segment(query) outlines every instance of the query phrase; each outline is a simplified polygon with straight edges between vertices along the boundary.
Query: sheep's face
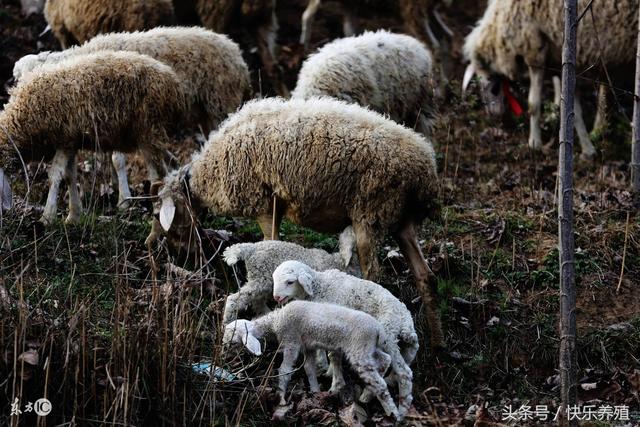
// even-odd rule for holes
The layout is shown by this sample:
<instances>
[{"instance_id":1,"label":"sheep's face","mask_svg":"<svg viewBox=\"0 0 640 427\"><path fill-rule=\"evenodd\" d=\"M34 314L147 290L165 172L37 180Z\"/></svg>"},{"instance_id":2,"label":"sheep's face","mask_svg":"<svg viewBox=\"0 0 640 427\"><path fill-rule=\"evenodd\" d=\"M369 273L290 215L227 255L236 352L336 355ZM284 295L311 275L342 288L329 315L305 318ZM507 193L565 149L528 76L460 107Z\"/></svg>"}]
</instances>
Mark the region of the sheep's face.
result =
<instances>
[{"instance_id":1,"label":"sheep's face","mask_svg":"<svg viewBox=\"0 0 640 427\"><path fill-rule=\"evenodd\" d=\"M505 110L505 98L503 88L502 90L504 77L495 74L489 76L480 78L481 94L486 109L489 114L496 116L500 116L504 114Z\"/></svg>"},{"instance_id":2,"label":"sheep's face","mask_svg":"<svg viewBox=\"0 0 640 427\"><path fill-rule=\"evenodd\" d=\"M261 344L257 337L253 334L254 326L252 322L247 320L236 320L225 326L223 338L223 346L243 346L252 354L258 356L262 354Z\"/></svg>"},{"instance_id":3,"label":"sheep's face","mask_svg":"<svg viewBox=\"0 0 640 427\"><path fill-rule=\"evenodd\" d=\"M285 304L291 300L298 299L305 299L310 296L313 296L313 290L311 289L312 279L312 270L306 265L297 261L286 261L276 268L273 274L273 284L274 282L273 294L274 300L281 304Z\"/></svg>"}]
</instances>

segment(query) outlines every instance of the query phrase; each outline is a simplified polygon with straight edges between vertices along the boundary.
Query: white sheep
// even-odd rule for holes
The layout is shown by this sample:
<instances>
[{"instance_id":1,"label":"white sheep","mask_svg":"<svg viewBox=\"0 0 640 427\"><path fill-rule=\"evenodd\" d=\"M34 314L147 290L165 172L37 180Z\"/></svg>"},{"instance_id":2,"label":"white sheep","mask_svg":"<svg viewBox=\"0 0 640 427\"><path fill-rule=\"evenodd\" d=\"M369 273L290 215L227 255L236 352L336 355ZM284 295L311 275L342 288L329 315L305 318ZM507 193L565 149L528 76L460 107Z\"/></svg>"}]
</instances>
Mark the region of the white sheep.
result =
<instances>
[{"instance_id":1,"label":"white sheep","mask_svg":"<svg viewBox=\"0 0 640 427\"><path fill-rule=\"evenodd\" d=\"M367 387L378 399L387 415L400 419L401 417L382 376L388 367L392 353L396 350L387 337L381 324L371 316L363 312L332 304L323 304L305 301L294 301L284 307L252 321L244 320L237 320L225 326L223 341L226 345L230 344L243 345L253 354L258 356L262 354L262 346L260 340L268 334L276 335L284 358L279 368L278 392L281 406L287 403L285 397L289 381L295 369L295 363L301 351L305 357L304 366L312 393L319 392L314 356L317 349L340 353L345 357Z\"/></svg>"},{"instance_id":2,"label":"white sheep","mask_svg":"<svg viewBox=\"0 0 640 427\"><path fill-rule=\"evenodd\" d=\"M300 261L286 261L276 268L273 274L273 298L281 304L296 299L335 304L366 312L379 321L388 337L390 344L398 350L389 353L394 373L392 380L397 382L399 387L399 408L401 416L405 414L411 406L412 376L404 368L414 360L418 349L418 339L411 314L405 305L383 287L373 282L351 276L338 270L316 271ZM330 357L333 367L334 386L339 387L343 382L341 369L336 369L336 362L339 363L339 357Z\"/></svg>"},{"instance_id":3,"label":"white sheep","mask_svg":"<svg viewBox=\"0 0 640 427\"><path fill-rule=\"evenodd\" d=\"M339 252L330 254L320 249L306 248L294 243L274 240L270 240L253 243L243 243L235 244L224 250L223 257L226 263L231 266L235 266L240 261L244 262L247 274L245 284L235 293L228 295L225 305L222 323L226 324L236 319L241 312L250 310L257 316L262 315L270 311L267 303L272 301L273 288L272 273L283 262L291 259L302 261L320 271L331 269L345 270L349 267L349 271L359 273L355 252L355 236L352 227L347 227L339 236Z\"/></svg>"},{"instance_id":4,"label":"white sheep","mask_svg":"<svg viewBox=\"0 0 640 427\"><path fill-rule=\"evenodd\" d=\"M59 52L42 52L36 55L26 55L15 63L13 71L14 79L18 82L26 75L44 64L54 64L75 57L106 50L135 52L147 55L172 67L180 81L180 87L187 102L184 125L194 130L199 128L206 135L215 128L231 113L250 97L251 91L249 72L238 45L226 36L198 27L159 27L148 31L128 33L111 33L97 36L82 45ZM119 207L126 207L126 202L131 196L127 179L125 161L123 153L113 152L112 159L119 185Z\"/></svg>"},{"instance_id":5,"label":"white sheep","mask_svg":"<svg viewBox=\"0 0 640 427\"><path fill-rule=\"evenodd\" d=\"M432 55L425 45L411 36L391 33L387 31L366 32L362 35L335 40L325 45L303 63L292 98L308 99L313 97L328 96L365 106L384 114L388 114L390 118L409 127L418 126L422 133L428 132L433 118L433 106L437 85L432 68Z\"/></svg>"},{"instance_id":6,"label":"white sheep","mask_svg":"<svg viewBox=\"0 0 640 427\"><path fill-rule=\"evenodd\" d=\"M505 98L514 106L514 99L509 90L509 80L516 81L524 71L528 71L530 79L529 96L530 130L529 145L536 150L542 147L540 123L542 91L544 71L549 61L561 62L560 54L563 42L563 0L552 0L537 2L514 0L490 0L484 15L471 33L467 36L463 51L470 63L463 80L463 91L476 72L482 78L482 93L490 113L503 114ZM589 13L582 19L578 27L577 66L590 68L596 64L621 65L632 61L636 50L638 15L638 0L623 0L619 1L596 1L591 4L594 21ZM582 109L577 96L575 106L575 126L582 150L582 157L589 158L596 153L590 140L582 115ZM578 5L581 9L588 4L588 0L581 0Z\"/></svg>"}]
</instances>

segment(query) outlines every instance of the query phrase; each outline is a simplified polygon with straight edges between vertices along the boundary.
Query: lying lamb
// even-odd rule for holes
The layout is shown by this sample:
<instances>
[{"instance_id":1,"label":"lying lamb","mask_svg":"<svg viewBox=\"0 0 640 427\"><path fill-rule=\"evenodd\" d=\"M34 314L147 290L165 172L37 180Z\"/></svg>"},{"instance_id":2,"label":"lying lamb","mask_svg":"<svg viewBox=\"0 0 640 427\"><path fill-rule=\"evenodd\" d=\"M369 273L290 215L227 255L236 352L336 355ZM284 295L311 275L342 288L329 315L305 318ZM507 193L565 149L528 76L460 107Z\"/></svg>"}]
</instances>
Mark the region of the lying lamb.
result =
<instances>
[{"instance_id":1,"label":"lying lamb","mask_svg":"<svg viewBox=\"0 0 640 427\"><path fill-rule=\"evenodd\" d=\"M297 261L286 261L276 268L273 274L273 298L281 304L293 299L301 299L319 302L337 304L368 313L380 322L389 339L389 344L394 350L388 352L391 357L391 365L395 374L392 379L398 382L399 390L399 407L401 417L411 406L412 376L408 366L415 358L418 348L418 340L411 314L404 304L383 287L372 282L354 277L337 270L331 270L320 272L314 270L304 263ZM336 364L340 364L340 357L330 355L333 368L334 387L338 387L344 382L341 369Z\"/></svg>"},{"instance_id":2,"label":"lying lamb","mask_svg":"<svg viewBox=\"0 0 640 427\"><path fill-rule=\"evenodd\" d=\"M235 293L229 295L226 300L223 318L224 325L237 319L239 313L250 309L256 316L265 314L270 311L266 303L272 300L273 286L272 275L277 266L287 260L295 259L307 263L315 269L321 271L331 269L337 269L344 270L348 267L350 272L359 273L355 251L355 236L352 227L347 227L339 237L339 252L331 254L319 249L308 249L294 243L274 240L270 240L254 243L242 243L236 244L226 249L223 254L225 262L231 266L235 266L240 261L244 261L247 273L247 282Z\"/></svg>"},{"instance_id":3,"label":"lying lamb","mask_svg":"<svg viewBox=\"0 0 640 427\"><path fill-rule=\"evenodd\" d=\"M279 368L279 378L278 391L281 406L286 404L286 390L292 374L295 369L294 365L301 351L305 356L304 368L308 378L311 392L320 392L314 360L315 350L335 351L343 354L368 388L379 400L386 414L399 418L398 410L390 394L382 375L389 365L389 352L395 350L380 323L371 316L363 312L335 305L301 301L295 301L256 320L236 320L225 327L223 344L241 344L255 355L262 355L262 347L260 341L267 333L276 334L283 356L283 360Z\"/></svg>"}]
</instances>

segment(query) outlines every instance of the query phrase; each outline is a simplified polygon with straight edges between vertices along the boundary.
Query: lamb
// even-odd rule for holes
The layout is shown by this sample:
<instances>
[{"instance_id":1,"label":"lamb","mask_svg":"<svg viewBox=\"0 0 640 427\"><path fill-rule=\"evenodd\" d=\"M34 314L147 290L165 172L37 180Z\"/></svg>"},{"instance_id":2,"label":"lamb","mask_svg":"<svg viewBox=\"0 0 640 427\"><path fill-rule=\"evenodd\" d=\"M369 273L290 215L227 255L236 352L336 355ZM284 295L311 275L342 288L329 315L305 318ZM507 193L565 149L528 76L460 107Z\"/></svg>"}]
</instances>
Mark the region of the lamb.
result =
<instances>
[{"instance_id":1,"label":"lamb","mask_svg":"<svg viewBox=\"0 0 640 427\"><path fill-rule=\"evenodd\" d=\"M337 233L349 225L353 225L361 270L365 278L374 279L379 270L376 251L381 239L387 232L393 235L408 262L423 300L431 331L431 343L435 348L444 345L434 288L434 276L422 254L415 230L426 217L438 218L438 185L435 155L431 144L425 137L362 107L327 98L284 100L277 97L250 102L224 122L190 163L169 175L158 187L158 210L161 229L168 233L168 240L182 240L185 230L192 230L194 213L199 209L208 208L218 215L240 216L257 219L266 239L278 235L279 224L285 216L295 223L318 231ZM159 237L159 227L153 227L147 241L148 245Z\"/></svg>"},{"instance_id":2,"label":"lamb","mask_svg":"<svg viewBox=\"0 0 640 427\"><path fill-rule=\"evenodd\" d=\"M319 302L337 304L370 314L381 324L389 340L389 344L397 349L391 355L391 363L395 373L394 379L399 384L399 404L400 414L405 414L411 403L412 378L403 371L402 366L410 365L415 358L418 348L418 340L411 314L405 305L387 290L378 284L351 276L338 270L316 271L302 262L291 260L280 264L273 273L273 298L280 303L299 299ZM335 366L340 361L340 357L331 357L333 368L334 384L337 388L344 383L340 369ZM396 361L394 354L403 359Z\"/></svg>"},{"instance_id":3,"label":"lamb","mask_svg":"<svg viewBox=\"0 0 640 427\"><path fill-rule=\"evenodd\" d=\"M270 311L267 303L272 300L273 288L272 275L277 266L287 260L294 259L302 261L310 265L317 270L338 269L343 270L349 267L350 271L357 273L358 268L353 266L353 252L355 248L355 236L352 227L347 227L341 234L339 240L339 252L331 254L319 249L308 249L294 243L274 240L270 240L254 243L241 243L233 245L224 251L223 258L228 265L234 266L240 261L244 261L247 272L247 282L235 293L229 295L226 300L223 318L224 325L237 319L238 313L251 309L255 315L261 315Z\"/></svg>"},{"instance_id":4,"label":"lamb","mask_svg":"<svg viewBox=\"0 0 640 427\"><path fill-rule=\"evenodd\" d=\"M185 109L185 104L177 75L170 67L147 56L131 52L103 52L75 57L56 64L47 64L33 71L11 90L11 96L0 117L0 184L9 186L4 170L11 176L17 174L22 161L53 160L49 170L50 188L43 216L44 222L50 222L56 217L58 188L63 177L68 182L70 211L66 222L78 222L81 211L81 203L76 183L77 177L75 158L78 149L101 150L115 150L123 152L141 151L143 156L152 167L149 171L150 178L156 179L165 172L162 157L162 144L168 141L168 134L177 126Z\"/></svg>"},{"instance_id":5,"label":"lamb","mask_svg":"<svg viewBox=\"0 0 640 427\"><path fill-rule=\"evenodd\" d=\"M324 46L305 61L299 74L296 87L292 94L292 98L308 99L312 97L329 96L369 107L378 112L388 114L391 119L411 127L418 123L421 131L425 133L429 131L433 117L433 106L434 92L438 85L434 81L431 53L422 43L410 36L381 31L377 31L336 40Z\"/></svg>"},{"instance_id":6,"label":"lamb","mask_svg":"<svg viewBox=\"0 0 640 427\"><path fill-rule=\"evenodd\" d=\"M22 77L43 64L56 63L74 57L103 50L132 51L150 56L172 67L180 80L180 86L187 102L187 108L185 112L186 126L195 129L199 127L206 136L230 114L251 96L251 86L248 68L243 59L238 45L227 37L199 27L160 27L145 32L123 33L115 33L97 36L79 47L74 47L61 52L43 52L36 55L28 55L20 59L14 66L13 74L16 81L20 81ZM125 160L121 153L113 153L112 158L119 184L119 206L126 207L126 202L131 196L128 185L125 167Z\"/></svg>"},{"instance_id":7,"label":"lamb","mask_svg":"<svg viewBox=\"0 0 640 427\"><path fill-rule=\"evenodd\" d=\"M554 0L542 2L526 2L515 0L490 0L484 15L472 32L467 36L464 47L464 54L470 62L463 83L464 90L475 72L479 73L482 83L482 91L490 113L499 114L503 113L505 97L512 104L514 99L508 90L508 81L517 80L526 65L531 82L529 90L530 130L529 144L534 150L542 147L540 124L542 87L545 68L549 60L559 62L563 38L563 5L562 0ZM591 4L593 15L600 21L595 23L589 13L582 19L578 28L578 67L590 67L601 62L610 65L618 65L633 61L637 39L638 9L638 0L623 0L618 2L596 1ZM575 125L584 158L591 158L595 153L583 120L581 106L576 96L575 111ZM585 0L578 2L583 9L589 2Z\"/></svg>"},{"instance_id":8,"label":"lamb","mask_svg":"<svg viewBox=\"0 0 640 427\"><path fill-rule=\"evenodd\" d=\"M378 399L387 415L402 419L382 376L388 367L390 359L396 350L386 335L381 324L371 316L363 312L331 304L323 304L305 301L295 301L254 321L237 320L225 326L223 341L226 344L244 345L253 355L261 355L262 349L260 341L266 334L271 333L276 335L283 353L283 360L279 368L279 378L278 391L281 406L286 404L285 398L287 387L294 369L295 362L301 351L305 356L304 368L308 378L311 391L315 393L320 392L313 355L316 350L324 350L338 352L344 355L361 379ZM410 369L405 365L402 371L411 373Z\"/></svg>"},{"instance_id":9,"label":"lamb","mask_svg":"<svg viewBox=\"0 0 640 427\"><path fill-rule=\"evenodd\" d=\"M174 25L174 12L171 0L47 0L44 7L45 18L54 34L64 49L76 44L82 43L99 34L117 31L134 31L150 29L157 26L168 25Z\"/></svg>"}]
</instances>

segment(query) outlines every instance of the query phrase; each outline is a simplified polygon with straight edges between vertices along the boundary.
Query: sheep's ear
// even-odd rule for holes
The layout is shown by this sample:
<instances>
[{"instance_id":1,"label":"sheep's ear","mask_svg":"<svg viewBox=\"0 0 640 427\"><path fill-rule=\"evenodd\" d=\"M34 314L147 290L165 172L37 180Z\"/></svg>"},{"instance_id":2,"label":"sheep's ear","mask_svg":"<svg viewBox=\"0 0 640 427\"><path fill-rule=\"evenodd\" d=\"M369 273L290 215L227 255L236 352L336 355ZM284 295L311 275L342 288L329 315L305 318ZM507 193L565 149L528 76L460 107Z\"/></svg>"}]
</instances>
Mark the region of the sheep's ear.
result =
<instances>
[{"instance_id":1,"label":"sheep's ear","mask_svg":"<svg viewBox=\"0 0 640 427\"><path fill-rule=\"evenodd\" d=\"M313 290L311 286L313 278L312 277L311 273L308 271L303 270L299 272L298 277L298 281L304 290L309 296L313 296Z\"/></svg>"},{"instance_id":2,"label":"sheep's ear","mask_svg":"<svg viewBox=\"0 0 640 427\"><path fill-rule=\"evenodd\" d=\"M464 93L467 89L470 83L476 72L474 65L472 63L467 66L463 79L462 88L462 92Z\"/></svg>"},{"instance_id":3,"label":"sheep's ear","mask_svg":"<svg viewBox=\"0 0 640 427\"><path fill-rule=\"evenodd\" d=\"M354 252L356 243L356 239L354 231L352 226L348 226L339 236L339 252L345 268L349 266Z\"/></svg>"},{"instance_id":4,"label":"sheep's ear","mask_svg":"<svg viewBox=\"0 0 640 427\"><path fill-rule=\"evenodd\" d=\"M242 342L251 354L258 356L262 355L261 345L260 341L253 335L247 330L243 337Z\"/></svg>"},{"instance_id":5,"label":"sheep's ear","mask_svg":"<svg viewBox=\"0 0 640 427\"><path fill-rule=\"evenodd\" d=\"M9 180L5 175L3 170L0 167L0 210L4 211L12 208L13 204L12 196L12 192Z\"/></svg>"},{"instance_id":6,"label":"sheep's ear","mask_svg":"<svg viewBox=\"0 0 640 427\"><path fill-rule=\"evenodd\" d=\"M169 230L174 219L175 213L176 208L173 200L170 196L162 198L162 203L159 215L160 222L165 232Z\"/></svg>"},{"instance_id":7,"label":"sheep's ear","mask_svg":"<svg viewBox=\"0 0 640 427\"><path fill-rule=\"evenodd\" d=\"M163 181L159 180L161 181L156 181L151 184L150 189L150 195L154 197L158 196L159 190L162 186L163 185Z\"/></svg>"}]
</instances>

